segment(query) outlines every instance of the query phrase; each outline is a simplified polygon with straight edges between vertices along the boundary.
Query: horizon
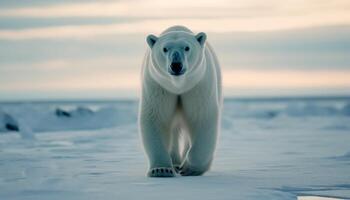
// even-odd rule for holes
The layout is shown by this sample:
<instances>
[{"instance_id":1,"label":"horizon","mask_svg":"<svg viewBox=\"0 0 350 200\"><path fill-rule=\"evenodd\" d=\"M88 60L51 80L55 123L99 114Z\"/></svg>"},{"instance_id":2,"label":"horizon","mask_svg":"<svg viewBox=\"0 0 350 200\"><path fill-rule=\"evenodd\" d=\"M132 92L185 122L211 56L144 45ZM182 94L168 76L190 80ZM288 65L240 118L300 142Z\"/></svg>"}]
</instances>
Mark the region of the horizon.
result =
<instances>
[{"instance_id":1,"label":"horizon","mask_svg":"<svg viewBox=\"0 0 350 200\"><path fill-rule=\"evenodd\" d=\"M0 101L13 100L48 99L93 99L113 98L117 99L136 98L140 92L140 75L142 59L147 48L145 39L148 34L158 34L171 25L182 24L197 32L202 31L207 33L209 41L218 55L222 68L224 97L265 96L345 96L350 93L350 37L350 2L345 0L321 1L284 1L270 0L263 2L255 0L231 2L223 0L213 2L204 0L193 2L184 1L186 6L180 3L147 0L117 1L73 1L67 0L58 2L41 0L32 2L20 2L4 1L0 2Z\"/></svg>"},{"instance_id":2,"label":"horizon","mask_svg":"<svg viewBox=\"0 0 350 200\"><path fill-rule=\"evenodd\" d=\"M295 95L283 96L278 95L274 96L224 96L223 99L225 101L239 101L237 102L245 101L249 102L254 101L300 101L298 100L307 101L311 101L315 100L319 101L342 100L350 100L350 95ZM98 103L121 102L137 102L141 99L137 97L126 97L124 98L49 98L19 99L0 99L0 104L6 104L27 103L84 103Z\"/></svg>"}]
</instances>

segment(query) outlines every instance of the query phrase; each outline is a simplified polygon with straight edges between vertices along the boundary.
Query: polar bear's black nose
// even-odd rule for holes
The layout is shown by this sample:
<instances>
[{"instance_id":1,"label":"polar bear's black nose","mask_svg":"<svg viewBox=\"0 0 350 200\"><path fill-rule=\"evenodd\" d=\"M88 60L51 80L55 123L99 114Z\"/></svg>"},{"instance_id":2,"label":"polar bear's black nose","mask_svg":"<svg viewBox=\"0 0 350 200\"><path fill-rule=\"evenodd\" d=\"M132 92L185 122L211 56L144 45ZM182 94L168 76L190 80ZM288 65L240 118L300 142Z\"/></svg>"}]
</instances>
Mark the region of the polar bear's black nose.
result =
<instances>
[{"instance_id":1,"label":"polar bear's black nose","mask_svg":"<svg viewBox=\"0 0 350 200\"><path fill-rule=\"evenodd\" d=\"M171 74L174 75L178 76L179 75L183 74L183 70L182 72L183 66L181 62L173 62L173 64L172 62L170 66L171 70Z\"/></svg>"}]
</instances>

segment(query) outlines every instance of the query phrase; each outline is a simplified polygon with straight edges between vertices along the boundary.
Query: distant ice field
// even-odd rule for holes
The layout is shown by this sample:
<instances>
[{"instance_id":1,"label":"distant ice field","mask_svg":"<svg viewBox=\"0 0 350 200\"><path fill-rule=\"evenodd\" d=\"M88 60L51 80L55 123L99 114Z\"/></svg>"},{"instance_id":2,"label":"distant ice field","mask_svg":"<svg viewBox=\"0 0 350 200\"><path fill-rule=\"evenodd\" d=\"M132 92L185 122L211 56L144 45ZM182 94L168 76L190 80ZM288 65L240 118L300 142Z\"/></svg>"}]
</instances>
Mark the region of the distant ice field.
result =
<instances>
[{"instance_id":1,"label":"distant ice field","mask_svg":"<svg viewBox=\"0 0 350 200\"><path fill-rule=\"evenodd\" d=\"M40 102L14 102L0 103L0 199L151 199L289 199L296 199L303 196L318 196L350 199L350 98L299 98L273 99L226 99L224 103L221 132L213 165L210 171L201 177L146 178L147 161L140 142L137 124L138 101Z\"/></svg>"}]
</instances>

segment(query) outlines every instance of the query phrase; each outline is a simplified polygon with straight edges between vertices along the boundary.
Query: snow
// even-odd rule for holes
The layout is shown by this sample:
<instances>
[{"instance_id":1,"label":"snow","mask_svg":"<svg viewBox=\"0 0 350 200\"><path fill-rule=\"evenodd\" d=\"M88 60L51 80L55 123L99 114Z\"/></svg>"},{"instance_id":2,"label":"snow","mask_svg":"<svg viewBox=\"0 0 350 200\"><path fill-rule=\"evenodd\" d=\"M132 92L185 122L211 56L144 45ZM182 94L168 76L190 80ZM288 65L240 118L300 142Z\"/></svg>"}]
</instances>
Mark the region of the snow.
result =
<instances>
[{"instance_id":1,"label":"snow","mask_svg":"<svg viewBox=\"0 0 350 200\"><path fill-rule=\"evenodd\" d=\"M215 159L211 171L201 177L149 178L145 177L147 162L140 142L137 124L137 112L138 102L134 101L99 102L17 102L0 104L0 199L154 199L273 199L305 199L310 196L319 196L345 199L350 197L350 99L345 98L333 99L301 99L238 100L225 99L222 121L222 128ZM19 132L5 129L10 117L18 126ZM57 114L57 110L66 112L70 114Z\"/></svg>"}]
</instances>

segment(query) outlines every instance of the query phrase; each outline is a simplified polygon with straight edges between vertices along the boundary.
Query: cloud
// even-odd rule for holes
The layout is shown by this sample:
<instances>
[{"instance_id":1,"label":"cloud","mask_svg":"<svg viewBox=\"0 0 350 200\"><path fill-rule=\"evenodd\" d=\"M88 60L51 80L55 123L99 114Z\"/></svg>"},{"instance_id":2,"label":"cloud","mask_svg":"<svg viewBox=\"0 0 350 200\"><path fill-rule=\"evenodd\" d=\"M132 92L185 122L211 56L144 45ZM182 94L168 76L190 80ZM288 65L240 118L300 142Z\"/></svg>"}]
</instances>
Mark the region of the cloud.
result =
<instances>
[{"instance_id":1,"label":"cloud","mask_svg":"<svg viewBox=\"0 0 350 200\"><path fill-rule=\"evenodd\" d=\"M184 18L195 17L193 18L215 17L256 17L271 16L275 17L282 16L297 16L308 15L317 13L334 14L347 10L350 3L346 0L334 0L330 1L322 0L286 0L282 1L276 0L268 0L264 1L256 0L238 0L234 1L226 0L219 0L215 1L205 0L192 1L184 0L171 1L155 0L125 0L123 1L103 1L55 4L10 8L4 8L0 9L0 17L81 17L129 17L146 18L153 17L162 18L167 17Z\"/></svg>"},{"instance_id":2,"label":"cloud","mask_svg":"<svg viewBox=\"0 0 350 200\"><path fill-rule=\"evenodd\" d=\"M149 0L137 0L135 1L101 2L71 3L52 5L46 5L17 8L4 8L0 10L0 17L82 17L129 17L133 18L166 17L174 17L179 18L196 16L194 17L216 17L239 16L245 16L248 12L256 11L262 8L271 8L271 6L264 6L265 4L258 1L238 1L234 2L225 0L210 1L206 0L196 1L179 0L175 1ZM268 13L263 11L261 13Z\"/></svg>"},{"instance_id":3,"label":"cloud","mask_svg":"<svg viewBox=\"0 0 350 200\"><path fill-rule=\"evenodd\" d=\"M243 69L227 69L223 71L223 86L227 88L236 88L273 89L279 88L280 89L311 88L350 88L350 70L275 70L254 69L249 70Z\"/></svg>"},{"instance_id":4,"label":"cloud","mask_svg":"<svg viewBox=\"0 0 350 200\"><path fill-rule=\"evenodd\" d=\"M48 72L53 74L58 71L69 70L67 71L86 70L98 70L102 69L107 71L108 70L116 70L114 69L123 70L133 68L140 68L139 65L141 65L141 58L137 59L132 59L136 56L123 56L118 55L111 57L108 56L90 58L76 59L46 59L41 61L35 62L18 62L12 63L2 64L0 71L4 73L5 71L12 72L16 72L20 71L26 73L36 71Z\"/></svg>"},{"instance_id":5,"label":"cloud","mask_svg":"<svg viewBox=\"0 0 350 200\"><path fill-rule=\"evenodd\" d=\"M84 39L99 36L103 36L123 34L135 34L158 33L175 24L180 24L185 25L196 31L204 31L214 33L225 33L241 31L253 32L264 31L271 31L301 28L321 26L325 24L334 25L345 24L350 21L350 15L342 17L338 15L336 16L329 16L325 17L324 15L317 18L304 19L299 17L293 18L283 18L275 19L271 18L249 19L233 19L229 18L219 19L172 19L150 20L143 20L134 22L102 25L81 25L71 26L69 25L63 26L36 28L9 30L0 30L0 39L5 40L32 39L54 39L69 38ZM212 24L209 27L208 24Z\"/></svg>"},{"instance_id":6,"label":"cloud","mask_svg":"<svg viewBox=\"0 0 350 200\"><path fill-rule=\"evenodd\" d=\"M323 1L309 1L293 0L283 1L269 0L264 2L255 0L245 1L227 1L223 0L219 1L196 1L190 2L186 0L172 1L163 1L159 0L153 1L144 1L97 2L53 5L17 8L6 8L0 9L0 17L11 19L11 17L36 18L45 18L88 17L93 18L108 17L122 18L126 20L118 23L103 24L68 25L47 27L28 28L19 30L5 29L0 30L0 39L11 40L21 39L58 38L88 38L107 35L140 33L143 34L151 32L158 33L170 26L177 24L182 24L190 27L194 30L221 33L240 31L254 32L261 31L270 31L294 29L321 26L344 25L350 24L350 2L345 0Z\"/></svg>"}]
</instances>

